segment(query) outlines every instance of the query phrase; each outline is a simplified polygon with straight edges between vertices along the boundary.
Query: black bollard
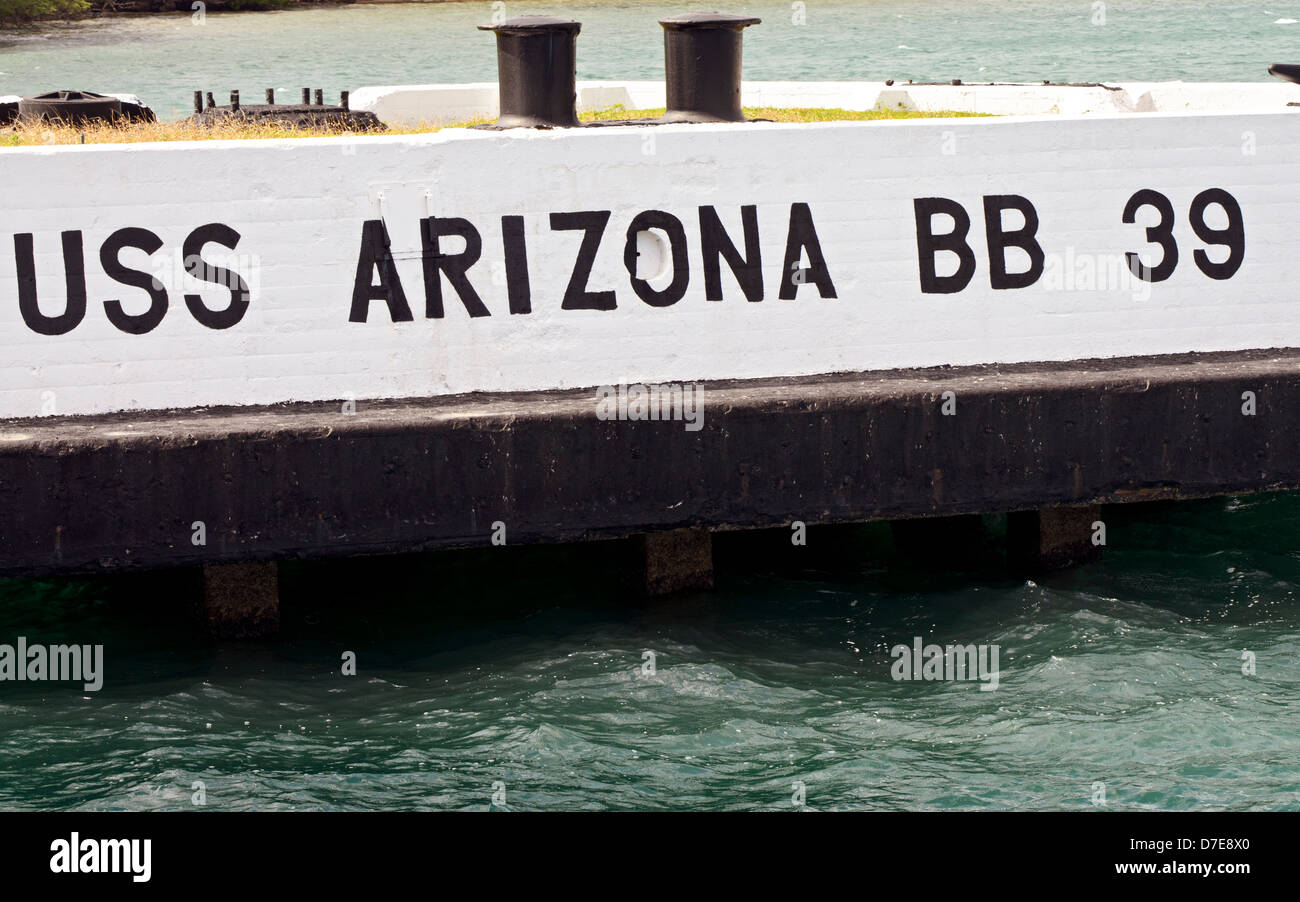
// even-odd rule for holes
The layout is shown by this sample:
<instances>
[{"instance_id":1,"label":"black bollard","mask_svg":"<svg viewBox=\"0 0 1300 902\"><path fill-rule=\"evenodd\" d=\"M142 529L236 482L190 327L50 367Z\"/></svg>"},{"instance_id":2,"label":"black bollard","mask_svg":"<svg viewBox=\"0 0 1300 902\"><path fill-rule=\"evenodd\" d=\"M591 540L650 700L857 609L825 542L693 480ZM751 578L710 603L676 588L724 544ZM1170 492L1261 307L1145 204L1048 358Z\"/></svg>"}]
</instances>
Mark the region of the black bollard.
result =
<instances>
[{"instance_id":1,"label":"black bollard","mask_svg":"<svg viewBox=\"0 0 1300 902\"><path fill-rule=\"evenodd\" d=\"M323 89L317 88L314 93L315 105L319 106L324 104Z\"/></svg>"},{"instance_id":2,"label":"black bollard","mask_svg":"<svg viewBox=\"0 0 1300 902\"><path fill-rule=\"evenodd\" d=\"M240 100L239 91L230 91L230 107L232 112L238 111L240 108Z\"/></svg>"},{"instance_id":3,"label":"black bollard","mask_svg":"<svg viewBox=\"0 0 1300 902\"><path fill-rule=\"evenodd\" d=\"M273 88L267 88L265 91L265 101L267 105L274 105L275 101L275 93Z\"/></svg>"},{"instance_id":4,"label":"black bollard","mask_svg":"<svg viewBox=\"0 0 1300 902\"><path fill-rule=\"evenodd\" d=\"M208 109L212 109L216 106L213 94L212 92L206 92L206 104Z\"/></svg>"},{"instance_id":5,"label":"black bollard","mask_svg":"<svg viewBox=\"0 0 1300 902\"><path fill-rule=\"evenodd\" d=\"M1267 70L1270 75L1295 83L1300 83L1300 65L1290 64L1271 64Z\"/></svg>"},{"instance_id":6,"label":"black bollard","mask_svg":"<svg viewBox=\"0 0 1300 902\"><path fill-rule=\"evenodd\" d=\"M742 48L743 28L762 22L759 18L719 13L688 13L659 21L664 28L667 110L662 122L727 122L744 121L741 105Z\"/></svg>"},{"instance_id":7,"label":"black bollard","mask_svg":"<svg viewBox=\"0 0 1300 902\"><path fill-rule=\"evenodd\" d=\"M302 88L302 105L310 105L310 88Z\"/></svg>"},{"instance_id":8,"label":"black bollard","mask_svg":"<svg viewBox=\"0 0 1300 902\"><path fill-rule=\"evenodd\" d=\"M194 110L197 115L203 112L203 92L199 91L194 91Z\"/></svg>"},{"instance_id":9,"label":"black bollard","mask_svg":"<svg viewBox=\"0 0 1300 902\"><path fill-rule=\"evenodd\" d=\"M480 25L478 29L495 32L497 42L500 115L496 125L503 128L524 127L540 128L577 126L576 105L576 37L582 27L579 22L543 16L522 16L507 19L498 24Z\"/></svg>"},{"instance_id":10,"label":"black bollard","mask_svg":"<svg viewBox=\"0 0 1300 902\"><path fill-rule=\"evenodd\" d=\"M341 91L340 98L340 105L345 111L350 109L350 91Z\"/></svg>"}]
</instances>

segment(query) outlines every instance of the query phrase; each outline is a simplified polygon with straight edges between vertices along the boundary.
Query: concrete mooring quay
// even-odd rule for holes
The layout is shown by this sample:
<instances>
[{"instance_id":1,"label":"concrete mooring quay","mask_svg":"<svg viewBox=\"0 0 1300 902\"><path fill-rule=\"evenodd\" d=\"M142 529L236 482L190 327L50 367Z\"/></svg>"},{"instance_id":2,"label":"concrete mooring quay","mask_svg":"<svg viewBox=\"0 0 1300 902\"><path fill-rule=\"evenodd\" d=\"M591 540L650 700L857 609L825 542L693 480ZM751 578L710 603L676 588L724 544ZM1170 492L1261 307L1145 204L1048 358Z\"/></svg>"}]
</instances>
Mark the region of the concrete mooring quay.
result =
<instances>
[{"instance_id":1,"label":"concrete mooring quay","mask_svg":"<svg viewBox=\"0 0 1300 902\"><path fill-rule=\"evenodd\" d=\"M944 518L1008 511L1007 550L1020 567L1063 566L1097 556L1102 504L1300 487L1300 328L1294 276L1300 203L1300 119L1279 95L1261 109L1133 116L1132 112L804 124L745 121L740 35L758 20L715 14L665 18L664 116L578 126L575 21L530 17L493 24L501 62L496 125L415 135L0 149L0 575L203 567L205 615L218 635L272 633L278 624L278 560L628 537L640 586L651 595L710 586L715 530L892 520L899 542L946 558L963 533ZM676 399L665 418L644 418L642 386ZM872 93L876 106L915 107L909 95ZM1069 86L1086 109L1109 87Z\"/></svg>"},{"instance_id":2,"label":"concrete mooring quay","mask_svg":"<svg viewBox=\"0 0 1300 902\"><path fill-rule=\"evenodd\" d=\"M205 566L209 614L220 633L245 635L273 629L276 620L274 564L277 560L473 546L565 541L643 535L644 585L652 593L709 585L711 530L1017 511L1009 523L1009 550L1030 565L1057 565L1091 558L1095 505L1299 487L1300 349L897 371L866 374L703 383L701 429L688 431L682 422L604 420L591 390L355 403L339 402L5 421L0 432L0 571L9 576L186 566Z\"/></svg>"}]
</instances>

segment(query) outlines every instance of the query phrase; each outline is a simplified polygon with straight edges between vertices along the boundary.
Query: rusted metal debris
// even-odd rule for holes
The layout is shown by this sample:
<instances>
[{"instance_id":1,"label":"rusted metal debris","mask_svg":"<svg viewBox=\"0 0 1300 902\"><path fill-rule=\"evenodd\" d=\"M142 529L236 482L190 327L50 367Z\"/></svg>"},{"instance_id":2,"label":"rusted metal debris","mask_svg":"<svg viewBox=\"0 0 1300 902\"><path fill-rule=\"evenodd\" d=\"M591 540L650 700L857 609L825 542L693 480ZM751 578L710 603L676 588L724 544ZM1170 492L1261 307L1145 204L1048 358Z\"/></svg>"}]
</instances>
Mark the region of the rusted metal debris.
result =
<instances>
[{"instance_id":1,"label":"rusted metal debris","mask_svg":"<svg viewBox=\"0 0 1300 902\"><path fill-rule=\"evenodd\" d=\"M266 89L264 104L243 104L239 91L230 91L230 104L217 106L212 92L194 91L194 113L187 121L202 126L214 126L236 120L259 124L273 124L302 129L327 128L354 131L383 131L387 128L372 112L351 110L349 104L349 92L342 91L339 105L325 105L323 89L315 89L313 102L311 88L302 88L301 103L291 104L275 103L275 89Z\"/></svg>"}]
</instances>

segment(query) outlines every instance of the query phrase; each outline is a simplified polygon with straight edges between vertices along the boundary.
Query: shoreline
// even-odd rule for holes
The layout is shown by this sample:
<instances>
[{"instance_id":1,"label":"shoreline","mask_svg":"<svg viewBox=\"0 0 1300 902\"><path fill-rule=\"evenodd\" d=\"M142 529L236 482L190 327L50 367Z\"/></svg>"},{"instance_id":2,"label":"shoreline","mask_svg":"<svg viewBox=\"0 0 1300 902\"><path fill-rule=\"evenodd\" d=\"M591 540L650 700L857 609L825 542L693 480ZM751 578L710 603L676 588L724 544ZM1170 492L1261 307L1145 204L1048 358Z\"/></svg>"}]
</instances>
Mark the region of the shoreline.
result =
<instances>
[{"instance_id":1,"label":"shoreline","mask_svg":"<svg viewBox=\"0 0 1300 902\"><path fill-rule=\"evenodd\" d=\"M81 12L62 11L14 18L0 18L0 34L7 30L46 24L78 23L93 19L181 13L191 13L190 0L127 0L110 8L99 2L93 2L89 8ZM462 2L467 0L241 0L206 0L205 13L245 13L287 11L300 8L334 7L360 5L428 4ZM232 8L237 2L241 8Z\"/></svg>"}]
</instances>

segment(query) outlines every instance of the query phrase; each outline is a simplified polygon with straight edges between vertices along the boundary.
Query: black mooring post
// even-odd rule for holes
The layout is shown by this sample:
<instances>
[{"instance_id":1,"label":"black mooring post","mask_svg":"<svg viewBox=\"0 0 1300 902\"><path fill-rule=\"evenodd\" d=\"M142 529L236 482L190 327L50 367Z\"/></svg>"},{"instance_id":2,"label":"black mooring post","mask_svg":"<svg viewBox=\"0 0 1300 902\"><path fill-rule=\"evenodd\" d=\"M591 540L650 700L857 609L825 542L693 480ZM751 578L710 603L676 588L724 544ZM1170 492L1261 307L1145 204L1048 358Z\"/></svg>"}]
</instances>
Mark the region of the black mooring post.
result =
<instances>
[{"instance_id":1,"label":"black mooring post","mask_svg":"<svg viewBox=\"0 0 1300 902\"><path fill-rule=\"evenodd\" d=\"M744 121L741 104L742 54L743 28L762 22L759 18L719 13L688 13L659 21L664 28L667 111L662 122L725 122Z\"/></svg>"},{"instance_id":2,"label":"black mooring post","mask_svg":"<svg viewBox=\"0 0 1300 902\"><path fill-rule=\"evenodd\" d=\"M324 105L324 90L319 88L314 90L314 97L315 105L319 106Z\"/></svg>"},{"instance_id":3,"label":"black mooring post","mask_svg":"<svg viewBox=\"0 0 1300 902\"><path fill-rule=\"evenodd\" d=\"M576 113L576 37L581 27L580 22L543 16L521 16L504 20L500 24L480 25L478 29L495 32L497 42L500 115L496 125L503 128L522 127L573 127L579 125Z\"/></svg>"},{"instance_id":4,"label":"black mooring post","mask_svg":"<svg viewBox=\"0 0 1300 902\"><path fill-rule=\"evenodd\" d=\"M275 93L273 88L267 88L265 91L265 101L267 105L274 105L275 101Z\"/></svg>"},{"instance_id":5,"label":"black mooring post","mask_svg":"<svg viewBox=\"0 0 1300 902\"><path fill-rule=\"evenodd\" d=\"M194 109L196 114L199 114L203 112L203 92L199 91L194 91Z\"/></svg>"},{"instance_id":6,"label":"black mooring post","mask_svg":"<svg viewBox=\"0 0 1300 902\"><path fill-rule=\"evenodd\" d=\"M340 106L345 110L350 110L350 92L345 90L340 92Z\"/></svg>"},{"instance_id":7,"label":"black mooring post","mask_svg":"<svg viewBox=\"0 0 1300 902\"><path fill-rule=\"evenodd\" d=\"M302 88L302 105L310 105L311 93L311 88Z\"/></svg>"},{"instance_id":8,"label":"black mooring post","mask_svg":"<svg viewBox=\"0 0 1300 902\"><path fill-rule=\"evenodd\" d=\"M240 110L240 98L239 91L235 90L230 92L230 107L232 112Z\"/></svg>"}]
</instances>

